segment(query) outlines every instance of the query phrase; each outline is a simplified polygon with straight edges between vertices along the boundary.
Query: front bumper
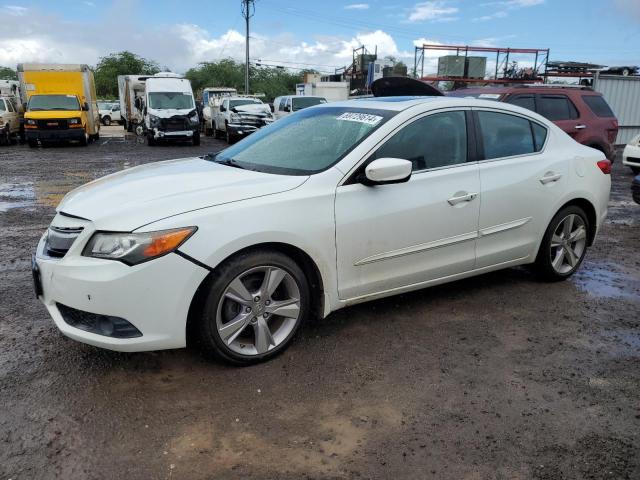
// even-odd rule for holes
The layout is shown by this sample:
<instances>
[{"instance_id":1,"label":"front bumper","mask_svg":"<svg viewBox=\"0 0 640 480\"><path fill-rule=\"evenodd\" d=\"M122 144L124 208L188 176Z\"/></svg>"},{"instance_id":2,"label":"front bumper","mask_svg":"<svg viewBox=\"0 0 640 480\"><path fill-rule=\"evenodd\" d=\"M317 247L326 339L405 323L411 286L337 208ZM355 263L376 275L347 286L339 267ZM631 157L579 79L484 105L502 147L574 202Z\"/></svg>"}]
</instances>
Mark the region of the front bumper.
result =
<instances>
[{"instance_id":1,"label":"front bumper","mask_svg":"<svg viewBox=\"0 0 640 480\"><path fill-rule=\"evenodd\" d=\"M45 236L39 242L34 259L34 282L41 287L39 298L48 310L56 325L63 334L75 340L103 348L120 351L145 351L185 347L186 343L186 322L191 301L198 287L207 274L207 270L174 253L131 267L117 261L89 258L80 255L82 249L95 230L89 226L85 228L64 258L51 258L44 252ZM123 318L137 328L143 335L135 338L116 338L89 332L72 326L65 321L58 306L60 304L85 312Z\"/></svg>"},{"instance_id":2,"label":"front bumper","mask_svg":"<svg viewBox=\"0 0 640 480\"><path fill-rule=\"evenodd\" d=\"M623 151L622 158L622 163L627 166L640 167L640 146L630 145L626 145Z\"/></svg>"},{"instance_id":3,"label":"front bumper","mask_svg":"<svg viewBox=\"0 0 640 480\"><path fill-rule=\"evenodd\" d=\"M27 140L56 141L80 141L84 139L85 135L84 129L80 128L76 129L56 130L25 129L25 136Z\"/></svg>"},{"instance_id":4,"label":"front bumper","mask_svg":"<svg viewBox=\"0 0 640 480\"><path fill-rule=\"evenodd\" d=\"M195 125L193 130L169 131L164 131L157 128L152 129L154 139L160 140L163 139L171 140L172 139L191 139L198 130L199 125Z\"/></svg>"}]
</instances>

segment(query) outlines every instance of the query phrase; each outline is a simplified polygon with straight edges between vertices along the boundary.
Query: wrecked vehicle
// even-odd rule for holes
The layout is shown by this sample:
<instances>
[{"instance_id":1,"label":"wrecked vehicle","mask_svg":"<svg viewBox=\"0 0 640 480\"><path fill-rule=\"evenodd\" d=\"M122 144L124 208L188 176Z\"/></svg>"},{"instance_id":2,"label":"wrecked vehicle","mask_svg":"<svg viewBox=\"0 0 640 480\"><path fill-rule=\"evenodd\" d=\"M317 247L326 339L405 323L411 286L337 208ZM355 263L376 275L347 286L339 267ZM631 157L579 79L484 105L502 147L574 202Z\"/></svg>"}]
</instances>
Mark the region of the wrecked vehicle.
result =
<instances>
[{"instance_id":1,"label":"wrecked vehicle","mask_svg":"<svg viewBox=\"0 0 640 480\"><path fill-rule=\"evenodd\" d=\"M217 139L224 135L228 144L230 144L240 137L247 135L256 131L262 127L273 122L274 118L269 106L257 98L248 96L242 97L226 97L222 101L214 116L214 135Z\"/></svg>"}]
</instances>

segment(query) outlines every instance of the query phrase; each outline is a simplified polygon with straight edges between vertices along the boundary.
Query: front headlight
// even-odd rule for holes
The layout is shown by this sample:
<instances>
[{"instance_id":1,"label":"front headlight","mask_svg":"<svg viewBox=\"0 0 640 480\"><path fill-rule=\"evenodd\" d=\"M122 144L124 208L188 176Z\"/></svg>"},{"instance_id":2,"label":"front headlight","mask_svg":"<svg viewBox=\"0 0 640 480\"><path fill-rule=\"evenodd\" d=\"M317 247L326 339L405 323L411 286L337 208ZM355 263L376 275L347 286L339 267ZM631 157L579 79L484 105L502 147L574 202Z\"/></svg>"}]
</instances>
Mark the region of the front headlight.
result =
<instances>
[{"instance_id":1,"label":"front headlight","mask_svg":"<svg viewBox=\"0 0 640 480\"><path fill-rule=\"evenodd\" d=\"M152 127L159 126L160 124L160 118L156 116L152 115L149 116L150 126Z\"/></svg>"},{"instance_id":2,"label":"front headlight","mask_svg":"<svg viewBox=\"0 0 640 480\"><path fill-rule=\"evenodd\" d=\"M198 227L186 227L175 229L151 232L139 233L98 232L93 235L85 247L82 254L84 256L104 259L117 260L131 266L171 253L186 241L196 231Z\"/></svg>"},{"instance_id":3,"label":"front headlight","mask_svg":"<svg viewBox=\"0 0 640 480\"><path fill-rule=\"evenodd\" d=\"M233 122L238 122L240 121L240 117L239 115L235 113L231 113L230 117L230 121Z\"/></svg>"},{"instance_id":4,"label":"front headlight","mask_svg":"<svg viewBox=\"0 0 640 480\"><path fill-rule=\"evenodd\" d=\"M32 119L26 119L26 124L29 125L35 125L33 126L37 125L36 120Z\"/></svg>"}]
</instances>

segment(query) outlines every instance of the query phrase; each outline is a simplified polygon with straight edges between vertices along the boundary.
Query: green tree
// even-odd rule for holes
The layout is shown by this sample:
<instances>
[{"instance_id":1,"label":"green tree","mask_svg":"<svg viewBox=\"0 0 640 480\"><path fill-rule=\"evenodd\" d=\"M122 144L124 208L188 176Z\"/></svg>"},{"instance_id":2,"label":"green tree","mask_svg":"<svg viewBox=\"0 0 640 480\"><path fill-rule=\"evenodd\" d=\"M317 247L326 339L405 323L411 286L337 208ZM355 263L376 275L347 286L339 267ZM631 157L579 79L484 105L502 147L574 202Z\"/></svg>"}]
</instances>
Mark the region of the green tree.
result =
<instances>
[{"instance_id":1,"label":"green tree","mask_svg":"<svg viewBox=\"0 0 640 480\"><path fill-rule=\"evenodd\" d=\"M231 59L226 59L216 62L205 62L188 70L185 75L191 82L193 90L199 95L204 87L230 87L235 88L240 92L244 92L244 64L236 62ZM272 101L276 96L295 93L295 85L301 81L301 72L290 72L283 68L269 67L259 67L250 65L249 73L250 79L250 89L252 93L265 93L264 101Z\"/></svg>"},{"instance_id":2,"label":"green tree","mask_svg":"<svg viewBox=\"0 0 640 480\"><path fill-rule=\"evenodd\" d=\"M0 79L5 80L17 80L17 74L15 70L11 68L2 66L0 66Z\"/></svg>"},{"instance_id":3,"label":"green tree","mask_svg":"<svg viewBox=\"0 0 640 480\"><path fill-rule=\"evenodd\" d=\"M154 61L146 59L128 51L123 51L100 58L94 72L97 94L99 98L118 98L118 91L117 76L130 74L133 75L151 75L160 71L158 64Z\"/></svg>"}]
</instances>

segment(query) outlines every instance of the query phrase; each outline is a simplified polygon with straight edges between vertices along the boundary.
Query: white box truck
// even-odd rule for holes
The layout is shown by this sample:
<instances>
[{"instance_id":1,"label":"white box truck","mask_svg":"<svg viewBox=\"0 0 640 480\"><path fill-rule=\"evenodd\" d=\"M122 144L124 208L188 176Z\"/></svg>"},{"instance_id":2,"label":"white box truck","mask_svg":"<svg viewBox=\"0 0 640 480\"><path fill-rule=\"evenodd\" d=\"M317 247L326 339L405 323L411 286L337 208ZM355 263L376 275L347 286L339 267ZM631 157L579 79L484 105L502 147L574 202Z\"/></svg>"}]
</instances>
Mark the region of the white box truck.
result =
<instances>
[{"instance_id":1,"label":"white box truck","mask_svg":"<svg viewBox=\"0 0 640 480\"><path fill-rule=\"evenodd\" d=\"M142 110L139 110L136 106L136 98L144 98L145 82L141 79L147 76L133 75L118 75L118 84L120 108L120 113L123 125L127 131L132 132L137 126L142 124L143 118Z\"/></svg>"}]
</instances>

